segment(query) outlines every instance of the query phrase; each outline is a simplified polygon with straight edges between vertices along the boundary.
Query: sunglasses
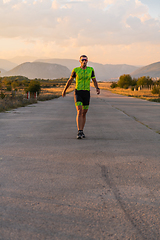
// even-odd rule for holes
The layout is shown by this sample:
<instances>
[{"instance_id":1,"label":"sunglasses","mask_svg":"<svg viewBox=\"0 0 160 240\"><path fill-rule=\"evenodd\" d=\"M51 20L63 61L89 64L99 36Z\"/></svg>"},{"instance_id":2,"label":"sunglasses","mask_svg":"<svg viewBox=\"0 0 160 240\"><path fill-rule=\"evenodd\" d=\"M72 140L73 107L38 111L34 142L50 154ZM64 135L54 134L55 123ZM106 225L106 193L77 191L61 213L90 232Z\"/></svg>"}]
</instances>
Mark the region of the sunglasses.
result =
<instances>
[{"instance_id":1,"label":"sunglasses","mask_svg":"<svg viewBox=\"0 0 160 240\"><path fill-rule=\"evenodd\" d=\"M82 63L84 61L89 61L86 59L81 59Z\"/></svg>"}]
</instances>

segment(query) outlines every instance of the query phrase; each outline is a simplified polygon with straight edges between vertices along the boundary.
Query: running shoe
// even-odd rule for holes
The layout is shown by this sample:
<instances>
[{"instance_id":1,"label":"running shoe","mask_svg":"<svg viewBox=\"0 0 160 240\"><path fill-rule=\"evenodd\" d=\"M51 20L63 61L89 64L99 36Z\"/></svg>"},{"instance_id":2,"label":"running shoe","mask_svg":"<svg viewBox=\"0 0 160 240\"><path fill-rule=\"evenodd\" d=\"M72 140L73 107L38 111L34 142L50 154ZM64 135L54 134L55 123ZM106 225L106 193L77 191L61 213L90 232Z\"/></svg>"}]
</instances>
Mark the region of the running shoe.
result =
<instances>
[{"instance_id":1,"label":"running shoe","mask_svg":"<svg viewBox=\"0 0 160 240\"><path fill-rule=\"evenodd\" d=\"M82 132L78 132L77 137L77 139L82 139Z\"/></svg>"},{"instance_id":2,"label":"running shoe","mask_svg":"<svg viewBox=\"0 0 160 240\"><path fill-rule=\"evenodd\" d=\"M82 138L85 138L85 135L83 131L82 132Z\"/></svg>"}]
</instances>

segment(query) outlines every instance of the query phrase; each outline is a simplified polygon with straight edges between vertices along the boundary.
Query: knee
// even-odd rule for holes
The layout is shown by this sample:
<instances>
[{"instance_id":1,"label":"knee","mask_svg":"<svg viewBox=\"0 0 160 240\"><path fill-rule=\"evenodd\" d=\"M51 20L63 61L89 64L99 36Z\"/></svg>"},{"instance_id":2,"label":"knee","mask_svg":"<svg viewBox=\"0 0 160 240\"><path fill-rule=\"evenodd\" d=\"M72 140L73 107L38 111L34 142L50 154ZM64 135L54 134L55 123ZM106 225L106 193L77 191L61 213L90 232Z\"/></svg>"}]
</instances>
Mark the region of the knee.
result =
<instances>
[{"instance_id":1,"label":"knee","mask_svg":"<svg viewBox=\"0 0 160 240\"><path fill-rule=\"evenodd\" d=\"M82 113L82 117L85 118L86 114L87 113Z\"/></svg>"},{"instance_id":2,"label":"knee","mask_svg":"<svg viewBox=\"0 0 160 240\"><path fill-rule=\"evenodd\" d=\"M87 110L83 110L82 113L82 117L85 118L86 116Z\"/></svg>"},{"instance_id":3,"label":"knee","mask_svg":"<svg viewBox=\"0 0 160 240\"><path fill-rule=\"evenodd\" d=\"M82 109L78 109L77 111L77 115L80 116L82 116L82 112L83 114Z\"/></svg>"}]
</instances>

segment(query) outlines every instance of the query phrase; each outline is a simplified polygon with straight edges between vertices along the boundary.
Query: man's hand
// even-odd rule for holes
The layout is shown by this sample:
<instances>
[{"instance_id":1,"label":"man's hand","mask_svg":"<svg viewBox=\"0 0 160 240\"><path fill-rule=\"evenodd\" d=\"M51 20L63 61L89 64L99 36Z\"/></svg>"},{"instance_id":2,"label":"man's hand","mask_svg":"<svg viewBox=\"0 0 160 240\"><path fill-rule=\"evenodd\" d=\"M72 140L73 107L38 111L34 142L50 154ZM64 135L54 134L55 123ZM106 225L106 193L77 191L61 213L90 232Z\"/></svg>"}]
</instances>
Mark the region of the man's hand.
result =
<instances>
[{"instance_id":1,"label":"man's hand","mask_svg":"<svg viewBox=\"0 0 160 240\"><path fill-rule=\"evenodd\" d=\"M98 96L100 93L100 89L98 88L96 89Z\"/></svg>"},{"instance_id":2,"label":"man's hand","mask_svg":"<svg viewBox=\"0 0 160 240\"><path fill-rule=\"evenodd\" d=\"M64 91L63 89L62 96L63 97L65 97L66 93L65 89Z\"/></svg>"}]
</instances>

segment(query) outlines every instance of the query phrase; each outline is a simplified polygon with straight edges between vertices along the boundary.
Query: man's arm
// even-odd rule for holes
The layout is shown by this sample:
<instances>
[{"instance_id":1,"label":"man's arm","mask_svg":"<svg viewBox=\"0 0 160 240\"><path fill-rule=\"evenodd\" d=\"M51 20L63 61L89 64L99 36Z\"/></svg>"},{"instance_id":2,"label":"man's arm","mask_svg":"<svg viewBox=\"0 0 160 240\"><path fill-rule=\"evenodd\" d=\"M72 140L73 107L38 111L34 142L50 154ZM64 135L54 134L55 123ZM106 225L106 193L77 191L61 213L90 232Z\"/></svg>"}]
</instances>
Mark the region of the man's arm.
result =
<instances>
[{"instance_id":1,"label":"man's arm","mask_svg":"<svg viewBox=\"0 0 160 240\"><path fill-rule=\"evenodd\" d=\"M65 86L62 92L62 93L63 98L66 94L66 91L71 84L74 78L75 77L70 76L70 77Z\"/></svg>"},{"instance_id":2,"label":"man's arm","mask_svg":"<svg viewBox=\"0 0 160 240\"><path fill-rule=\"evenodd\" d=\"M98 95L99 93L100 95L100 89L99 89L97 81L95 77L93 78L92 79L92 80L96 89Z\"/></svg>"}]
</instances>

